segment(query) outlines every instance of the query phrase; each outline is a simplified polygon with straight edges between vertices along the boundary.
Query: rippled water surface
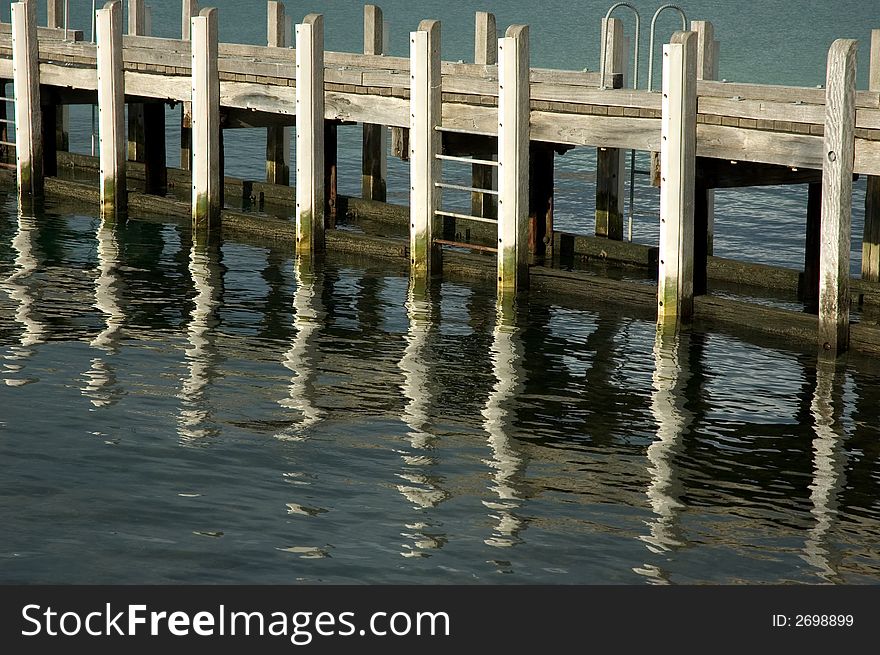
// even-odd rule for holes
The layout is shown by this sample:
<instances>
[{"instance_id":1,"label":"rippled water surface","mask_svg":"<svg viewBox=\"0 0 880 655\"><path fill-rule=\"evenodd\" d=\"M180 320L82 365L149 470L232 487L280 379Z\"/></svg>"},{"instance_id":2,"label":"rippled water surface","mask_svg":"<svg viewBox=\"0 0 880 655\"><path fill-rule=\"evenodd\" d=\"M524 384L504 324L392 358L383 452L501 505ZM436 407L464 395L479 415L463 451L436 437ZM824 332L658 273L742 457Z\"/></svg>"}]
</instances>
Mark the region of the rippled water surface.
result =
<instances>
[{"instance_id":1,"label":"rippled water surface","mask_svg":"<svg viewBox=\"0 0 880 655\"><path fill-rule=\"evenodd\" d=\"M332 256L308 268L280 250L230 241L193 242L187 227L133 219L116 226L51 208L36 218L18 217L9 198L0 220L0 515L3 519L0 577L3 582L435 582L604 583L877 582L880 577L880 431L878 425L879 365L854 355L836 368L818 367L814 355L703 332L657 340L653 322L602 309L558 305L537 295L514 314L497 314L492 287L448 280L424 295L410 289L405 273Z\"/></svg>"}]
</instances>

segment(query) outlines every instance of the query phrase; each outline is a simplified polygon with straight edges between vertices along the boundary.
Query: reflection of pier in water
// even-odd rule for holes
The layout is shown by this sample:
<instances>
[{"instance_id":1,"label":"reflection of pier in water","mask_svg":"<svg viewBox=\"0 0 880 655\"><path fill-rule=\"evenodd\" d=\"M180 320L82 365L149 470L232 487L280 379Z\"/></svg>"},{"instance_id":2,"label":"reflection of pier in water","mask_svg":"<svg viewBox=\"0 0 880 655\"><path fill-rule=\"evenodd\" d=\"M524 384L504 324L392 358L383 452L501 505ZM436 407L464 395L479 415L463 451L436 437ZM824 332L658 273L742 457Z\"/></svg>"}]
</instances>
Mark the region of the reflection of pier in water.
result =
<instances>
[{"instance_id":1,"label":"reflection of pier in water","mask_svg":"<svg viewBox=\"0 0 880 655\"><path fill-rule=\"evenodd\" d=\"M86 381L81 393L89 398L93 406L97 408L114 405L122 394L117 385L116 371L110 359L117 352L121 329L125 320L125 315L120 305L120 288L121 280L118 270L120 266L120 251L116 232L117 227L114 221L105 219L101 224L97 235L98 275L95 284L95 301L93 306L104 316L104 329L89 343L93 348L103 351L104 355L95 356L91 360L91 367L84 375Z\"/></svg>"},{"instance_id":2,"label":"reflection of pier in water","mask_svg":"<svg viewBox=\"0 0 880 655\"><path fill-rule=\"evenodd\" d=\"M521 542L519 535L524 526L524 520L516 514L522 501L518 478L524 477L525 463L512 436L517 396L522 390L524 374L521 366L522 348L513 311L499 306L496 313L497 321L493 331L493 341L491 349L492 368L495 382L482 413L484 420L483 426L489 437L488 442L492 452L492 459L485 461L493 470L491 491L497 496L497 500L484 500L483 504L496 514L491 516L497 523L491 537L484 540L487 545L498 547L509 547Z\"/></svg>"},{"instance_id":3,"label":"reflection of pier in water","mask_svg":"<svg viewBox=\"0 0 880 655\"><path fill-rule=\"evenodd\" d=\"M293 302L293 320L294 332L289 350L285 354L283 365L292 373L287 397L279 401L280 406L298 411L300 416L297 423L279 432L276 437L287 440L301 439L308 430L320 421L325 413L313 402L316 395L315 387L317 349L316 342L325 318L321 302L322 288L320 276L316 275L309 260L297 258L295 265L296 286Z\"/></svg>"},{"instance_id":4,"label":"reflection of pier in water","mask_svg":"<svg viewBox=\"0 0 880 655\"><path fill-rule=\"evenodd\" d=\"M434 324L433 315L437 308L436 298L430 298L423 290L411 284L407 292L406 307L409 327L404 338L406 345L398 366L403 374L402 390L405 401L401 418L408 428L407 437L410 446L409 450L399 450L404 466L397 476L405 482L396 485L397 491L418 510L426 510L435 507L451 496L442 486L443 479L430 471L438 463L434 452L438 437L430 432L432 393L433 383L430 376L430 337ZM421 512L418 520L404 525L408 531L401 534L413 543L402 543L404 557L426 557L427 551L441 548L446 542L445 534L437 531L438 525Z\"/></svg>"},{"instance_id":5,"label":"reflection of pier in water","mask_svg":"<svg viewBox=\"0 0 880 655\"><path fill-rule=\"evenodd\" d=\"M219 245L196 232L193 237L190 255L189 269L196 293L187 331L188 346L186 350L186 359L188 363L188 375L183 381L179 394L181 405L178 420L178 431L181 444L190 444L219 434L219 428L213 424L209 403L206 398L206 390L211 381L218 375L217 368L219 357L216 328L218 323L217 313L222 300L223 273Z\"/></svg>"},{"instance_id":6,"label":"reflection of pier in water","mask_svg":"<svg viewBox=\"0 0 880 655\"><path fill-rule=\"evenodd\" d=\"M32 217L19 213L16 232L11 244L15 254L12 274L5 279L0 286L16 305L14 321L21 326L21 333L18 339L18 344L11 346L4 356L4 383L9 386L20 386L36 380L23 376L24 361L32 356L36 346L47 340L47 330L35 309L37 299L34 292L34 283L32 276L37 270L40 264L36 253L35 240L37 229L36 220Z\"/></svg>"}]
</instances>

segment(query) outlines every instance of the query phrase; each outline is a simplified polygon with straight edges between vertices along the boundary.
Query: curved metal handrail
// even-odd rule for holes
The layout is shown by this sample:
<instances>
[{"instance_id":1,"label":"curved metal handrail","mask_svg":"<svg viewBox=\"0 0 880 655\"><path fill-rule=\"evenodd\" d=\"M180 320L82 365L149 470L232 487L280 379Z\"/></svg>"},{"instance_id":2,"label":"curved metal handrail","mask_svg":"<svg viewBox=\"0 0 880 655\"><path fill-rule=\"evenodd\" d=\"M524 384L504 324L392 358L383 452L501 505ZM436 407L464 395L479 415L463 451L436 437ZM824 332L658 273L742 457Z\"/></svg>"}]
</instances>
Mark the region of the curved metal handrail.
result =
<instances>
[{"instance_id":1,"label":"curved metal handrail","mask_svg":"<svg viewBox=\"0 0 880 655\"><path fill-rule=\"evenodd\" d=\"M653 91L653 64L654 50L655 28L656 21L658 17L664 10L671 9L676 11L680 14L682 21L682 30L687 31L687 18L685 12L680 6L673 4L665 4L658 8L653 15L650 28L649 51L648 74L648 91Z\"/></svg>"}]
</instances>

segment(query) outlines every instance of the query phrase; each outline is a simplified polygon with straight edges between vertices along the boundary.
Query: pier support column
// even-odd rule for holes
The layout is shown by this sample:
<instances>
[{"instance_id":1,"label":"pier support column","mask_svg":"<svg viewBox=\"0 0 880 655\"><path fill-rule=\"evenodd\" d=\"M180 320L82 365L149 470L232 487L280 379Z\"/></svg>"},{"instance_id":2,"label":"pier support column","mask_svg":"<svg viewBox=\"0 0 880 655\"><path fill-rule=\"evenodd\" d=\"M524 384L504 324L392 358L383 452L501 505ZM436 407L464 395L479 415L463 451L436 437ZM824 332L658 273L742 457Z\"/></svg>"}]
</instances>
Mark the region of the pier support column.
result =
<instances>
[{"instance_id":1,"label":"pier support column","mask_svg":"<svg viewBox=\"0 0 880 655\"><path fill-rule=\"evenodd\" d=\"M826 108L824 130L824 149L822 190L819 307L819 348L832 355L844 352L849 345L849 280L851 233L852 177L854 165L855 83L857 40L838 39L832 45L828 53L826 87Z\"/></svg>"},{"instance_id":2,"label":"pier support column","mask_svg":"<svg viewBox=\"0 0 880 655\"><path fill-rule=\"evenodd\" d=\"M528 218L530 181L529 174L530 62L528 25L511 25L498 44L498 68L499 90L498 113L498 148L499 174L497 283L500 298L514 297L517 291L528 287Z\"/></svg>"},{"instance_id":3,"label":"pier support column","mask_svg":"<svg viewBox=\"0 0 880 655\"><path fill-rule=\"evenodd\" d=\"M290 185L290 127L284 126L269 126L267 130L266 163L266 181L271 184ZM285 14L285 7L283 3L273 0L269 0L267 7L267 39L269 47L285 48L290 45L287 29L288 19Z\"/></svg>"},{"instance_id":4,"label":"pier support column","mask_svg":"<svg viewBox=\"0 0 880 655\"><path fill-rule=\"evenodd\" d=\"M696 119L697 102L696 87L696 54L697 36L692 32L678 32L673 35L671 43L663 46L662 69L662 98L660 170L661 174L659 259L658 272L658 325L675 328L691 320L693 316Z\"/></svg>"},{"instance_id":5,"label":"pier support column","mask_svg":"<svg viewBox=\"0 0 880 655\"><path fill-rule=\"evenodd\" d=\"M221 203L221 186L223 182L220 167L220 91L218 65L218 16L216 8L207 8L200 11L199 15L191 19L192 61L192 214L194 227L213 229L219 226Z\"/></svg>"},{"instance_id":6,"label":"pier support column","mask_svg":"<svg viewBox=\"0 0 880 655\"><path fill-rule=\"evenodd\" d=\"M324 154L325 228L332 229L336 227L338 200L338 122L333 120L324 120Z\"/></svg>"},{"instance_id":7,"label":"pier support column","mask_svg":"<svg viewBox=\"0 0 880 655\"><path fill-rule=\"evenodd\" d=\"M691 21L691 30L697 34L697 80L717 80L718 74L718 54L719 42L714 39L714 25L708 21ZM705 232L706 246L705 250L707 255L712 255L714 251L714 207L715 191L711 189L696 189L699 196L696 201L698 207L704 207L706 227ZM698 295L706 291L694 290ZM702 241L703 235L697 237ZM694 246L699 250L701 245Z\"/></svg>"},{"instance_id":8,"label":"pier support column","mask_svg":"<svg viewBox=\"0 0 880 655\"><path fill-rule=\"evenodd\" d=\"M595 216L595 236L618 240L623 240L624 191L625 185L625 158L621 149L613 148L598 148L597 153ZM624 65L626 54L624 46L623 24L619 18L602 19L601 37L605 45L605 70L607 79L602 81L603 86L611 87L611 75L624 73Z\"/></svg>"},{"instance_id":9,"label":"pier support column","mask_svg":"<svg viewBox=\"0 0 880 655\"><path fill-rule=\"evenodd\" d=\"M552 258L554 197L554 175L555 151L552 144L540 142L529 142L529 176L528 247L531 263L538 264Z\"/></svg>"},{"instance_id":10,"label":"pier support column","mask_svg":"<svg viewBox=\"0 0 880 655\"><path fill-rule=\"evenodd\" d=\"M867 281L880 282L880 176L867 176L867 187L865 203L865 217L862 253L862 278ZM869 91L880 91L880 29L874 29L871 36L869 80Z\"/></svg>"},{"instance_id":11,"label":"pier support column","mask_svg":"<svg viewBox=\"0 0 880 655\"><path fill-rule=\"evenodd\" d=\"M380 125L364 124L362 139L362 198L385 202L387 197L386 179L387 175L387 128ZM364 8L364 54L379 55L384 54L384 31L382 10L377 6L367 4Z\"/></svg>"},{"instance_id":12,"label":"pier support column","mask_svg":"<svg viewBox=\"0 0 880 655\"><path fill-rule=\"evenodd\" d=\"M69 151L69 106L62 104L55 104L53 107L55 114L54 122L55 126L55 149L58 151ZM64 29L64 0L48 0L47 5L47 26L51 28Z\"/></svg>"},{"instance_id":13,"label":"pier support column","mask_svg":"<svg viewBox=\"0 0 880 655\"><path fill-rule=\"evenodd\" d=\"M804 269L800 287L800 295L807 311L814 314L818 312L820 247L821 229L822 183L813 182L808 184Z\"/></svg>"},{"instance_id":14,"label":"pier support column","mask_svg":"<svg viewBox=\"0 0 880 655\"><path fill-rule=\"evenodd\" d=\"M167 194L167 173L165 127L165 102L152 102L143 104L144 132L146 139L144 143L145 183L145 193L163 196Z\"/></svg>"},{"instance_id":15,"label":"pier support column","mask_svg":"<svg viewBox=\"0 0 880 655\"><path fill-rule=\"evenodd\" d=\"M185 170L191 170L192 156L192 109L191 102L183 102L181 106L180 153L180 169ZM181 0L182 4L181 38L185 41L190 41L191 33L191 19L199 13L197 0Z\"/></svg>"},{"instance_id":16,"label":"pier support column","mask_svg":"<svg viewBox=\"0 0 880 655\"><path fill-rule=\"evenodd\" d=\"M43 151L40 103L39 69L36 12L36 2L16 2L11 5L13 63L13 76L15 99L16 166L19 202L24 203L43 195Z\"/></svg>"},{"instance_id":17,"label":"pier support column","mask_svg":"<svg viewBox=\"0 0 880 655\"><path fill-rule=\"evenodd\" d=\"M485 65L495 65L497 61L497 32L495 16L491 13L485 12L477 12L475 18L475 63ZM488 218L497 218L497 197L491 194L471 193L471 215ZM472 187L492 189L497 188L497 167L478 164L472 164Z\"/></svg>"},{"instance_id":18,"label":"pier support column","mask_svg":"<svg viewBox=\"0 0 880 655\"><path fill-rule=\"evenodd\" d=\"M117 216L125 212L127 195L126 182L126 153L123 54L123 10L120 0L115 0L105 4L103 9L99 10L96 18L100 169L100 196L102 217Z\"/></svg>"},{"instance_id":19,"label":"pier support column","mask_svg":"<svg viewBox=\"0 0 880 655\"><path fill-rule=\"evenodd\" d=\"M324 42L323 15L310 13L296 29L296 253L306 255L323 251L324 247L325 211L324 120Z\"/></svg>"},{"instance_id":20,"label":"pier support column","mask_svg":"<svg viewBox=\"0 0 880 655\"><path fill-rule=\"evenodd\" d=\"M410 85L411 89L410 110L410 133L409 144L411 188L410 217L410 242L411 276L415 281L424 282L441 272L441 248L433 242L437 218L435 213L440 207L440 191L434 184L440 180L441 164L436 155L441 153L442 143L441 133L437 129L441 123L441 75L440 56L441 30L439 21L427 20L420 23L419 30L410 34Z\"/></svg>"},{"instance_id":21,"label":"pier support column","mask_svg":"<svg viewBox=\"0 0 880 655\"><path fill-rule=\"evenodd\" d=\"M129 161L145 162L145 150L144 103L128 103L128 157ZM128 35L150 36L146 29L146 9L145 0L128 0Z\"/></svg>"}]
</instances>

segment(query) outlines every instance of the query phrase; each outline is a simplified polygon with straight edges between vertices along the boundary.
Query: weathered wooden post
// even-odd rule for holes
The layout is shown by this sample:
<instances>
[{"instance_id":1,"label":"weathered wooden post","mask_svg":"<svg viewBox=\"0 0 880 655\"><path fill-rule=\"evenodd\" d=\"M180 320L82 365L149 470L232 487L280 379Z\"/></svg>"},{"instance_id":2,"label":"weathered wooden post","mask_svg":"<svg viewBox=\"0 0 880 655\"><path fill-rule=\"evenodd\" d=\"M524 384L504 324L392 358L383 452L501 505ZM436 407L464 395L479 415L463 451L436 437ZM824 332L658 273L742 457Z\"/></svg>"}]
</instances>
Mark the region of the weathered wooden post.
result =
<instances>
[{"instance_id":1,"label":"weathered wooden post","mask_svg":"<svg viewBox=\"0 0 880 655\"><path fill-rule=\"evenodd\" d=\"M180 167L184 170L191 170L192 154L192 136L191 132L192 122L192 109L191 102L183 102L181 108L181 124ZM191 19L199 13L197 0L181 0L182 6L181 38L185 41L190 41L191 31Z\"/></svg>"},{"instance_id":2,"label":"weathered wooden post","mask_svg":"<svg viewBox=\"0 0 880 655\"><path fill-rule=\"evenodd\" d=\"M804 269L800 296L805 304L805 308L811 313L818 313L819 275L821 228L822 182L810 182L808 186L805 245Z\"/></svg>"},{"instance_id":3,"label":"weathered wooden post","mask_svg":"<svg viewBox=\"0 0 880 655\"><path fill-rule=\"evenodd\" d=\"M193 226L211 229L218 227L221 208L221 185L223 181L220 169L220 92L218 62L218 14L216 8L201 9L198 16L191 18L192 60L192 206Z\"/></svg>"},{"instance_id":4,"label":"weathered wooden post","mask_svg":"<svg viewBox=\"0 0 880 655\"><path fill-rule=\"evenodd\" d=\"M529 30L526 25L512 25L507 29L505 37L498 42L498 71L499 81L498 126L499 195L498 204L498 290L500 298L511 297L528 286L528 242L530 75Z\"/></svg>"},{"instance_id":5,"label":"weathered wooden post","mask_svg":"<svg viewBox=\"0 0 880 655\"><path fill-rule=\"evenodd\" d=\"M386 182L387 174L387 129L382 125L364 124L362 139L362 198L384 202L387 196ZM382 10L377 6L369 4L364 6L364 54L379 55L384 54L384 31Z\"/></svg>"},{"instance_id":6,"label":"weathered wooden post","mask_svg":"<svg viewBox=\"0 0 880 655\"><path fill-rule=\"evenodd\" d=\"M441 73L440 56L441 30L439 21L427 20L421 22L418 31L410 33L410 137L409 142L411 189L410 249L411 277L424 281L440 273L442 264L440 247L434 243L436 212L440 207L440 191L434 184L439 181L441 172L440 161L437 157L442 147L441 133L437 129L441 123Z\"/></svg>"},{"instance_id":7,"label":"weathered wooden post","mask_svg":"<svg viewBox=\"0 0 880 655\"><path fill-rule=\"evenodd\" d=\"M497 63L497 35L496 20L494 14L486 12L477 12L475 18L475 40L474 63L485 65L493 65ZM472 192L471 197L471 214L480 217L497 218L497 199L495 195ZM478 164L472 164L472 187L477 188L494 189L497 182L497 167Z\"/></svg>"},{"instance_id":8,"label":"weathered wooden post","mask_svg":"<svg viewBox=\"0 0 880 655\"><path fill-rule=\"evenodd\" d=\"M661 173L659 260L658 273L658 309L657 318L659 326L675 328L690 321L693 315L694 224L696 129L696 112L697 108L696 77L697 35L692 32L678 32L673 35L671 42L663 46L662 80L660 169Z\"/></svg>"},{"instance_id":9,"label":"weathered wooden post","mask_svg":"<svg viewBox=\"0 0 880 655\"><path fill-rule=\"evenodd\" d=\"M144 162L145 154L144 103L129 103L128 108L128 160L138 162ZM149 36L146 30L146 9L145 0L128 0L128 35Z\"/></svg>"},{"instance_id":10,"label":"weathered wooden post","mask_svg":"<svg viewBox=\"0 0 880 655\"><path fill-rule=\"evenodd\" d=\"M126 157L123 55L123 10L120 0L114 0L105 4L103 9L99 10L96 17L99 135L100 175L100 199L102 216L117 216L126 211L127 188L126 183Z\"/></svg>"},{"instance_id":11,"label":"weathered wooden post","mask_svg":"<svg viewBox=\"0 0 880 655\"><path fill-rule=\"evenodd\" d=\"M619 241L623 238L624 191L625 175L625 160L622 150L617 148L598 148L597 153L597 179L595 209L595 235ZM605 46L605 67L606 80L602 81L603 86L612 87L612 75L624 73L626 54L622 20L615 18L602 19L601 37Z\"/></svg>"},{"instance_id":12,"label":"weathered wooden post","mask_svg":"<svg viewBox=\"0 0 880 655\"><path fill-rule=\"evenodd\" d=\"M266 174L267 182L273 184L290 185L290 128L286 126L269 126L267 130L266 165ZM267 39L269 47L285 48L289 46L286 25L285 7L283 3L275 0L269 0L267 4Z\"/></svg>"},{"instance_id":13,"label":"weathered wooden post","mask_svg":"<svg viewBox=\"0 0 880 655\"><path fill-rule=\"evenodd\" d=\"M848 39L837 39L829 50L827 65L822 191L819 306L819 348L830 354L840 354L849 347L849 278L851 235L852 178L854 165L855 81L857 41Z\"/></svg>"},{"instance_id":14,"label":"weathered wooden post","mask_svg":"<svg viewBox=\"0 0 880 655\"><path fill-rule=\"evenodd\" d=\"M718 53L719 43L714 37L714 25L709 21L691 21L691 30L697 34L697 80L717 80L718 74ZM702 254L702 244L705 240L705 255L712 255L714 250L714 201L715 193L713 189L700 189L699 194L705 197L697 200L697 208L702 210L695 218L695 248ZM706 289L701 289L696 293L704 293ZM698 253L697 260L701 259Z\"/></svg>"},{"instance_id":15,"label":"weathered wooden post","mask_svg":"<svg viewBox=\"0 0 880 655\"><path fill-rule=\"evenodd\" d=\"M54 106L55 118L55 149L62 151L69 151L69 106L62 104L57 104ZM48 0L47 5L47 27L60 29L64 28L64 0Z\"/></svg>"},{"instance_id":16,"label":"weathered wooden post","mask_svg":"<svg viewBox=\"0 0 880 655\"><path fill-rule=\"evenodd\" d=\"M13 62L13 76L15 100L16 164L19 202L24 204L43 195L43 156L42 125L40 107L40 85L36 13L36 2L26 2L16 2L11 4Z\"/></svg>"},{"instance_id":17,"label":"weathered wooden post","mask_svg":"<svg viewBox=\"0 0 880 655\"><path fill-rule=\"evenodd\" d=\"M296 253L305 255L324 251L324 205L325 201L324 182L324 44L323 15L310 13L296 29Z\"/></svg>"},{"instance_id":18,"label":"weathered wooden post","mask_svg":"<svg viewBox=\"0 0 880 655\"><path fill-rule=\"evenodd\" d=\"M865 217L862 258L862 279L873 282L880 282L880 176L868 176L865 204ZM869 80L869 91L880 91L880 29L874 29L871 36Z\"/></svg>"}]
</instances>

